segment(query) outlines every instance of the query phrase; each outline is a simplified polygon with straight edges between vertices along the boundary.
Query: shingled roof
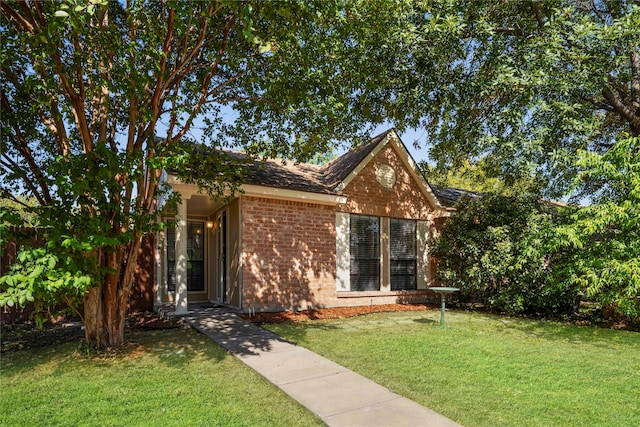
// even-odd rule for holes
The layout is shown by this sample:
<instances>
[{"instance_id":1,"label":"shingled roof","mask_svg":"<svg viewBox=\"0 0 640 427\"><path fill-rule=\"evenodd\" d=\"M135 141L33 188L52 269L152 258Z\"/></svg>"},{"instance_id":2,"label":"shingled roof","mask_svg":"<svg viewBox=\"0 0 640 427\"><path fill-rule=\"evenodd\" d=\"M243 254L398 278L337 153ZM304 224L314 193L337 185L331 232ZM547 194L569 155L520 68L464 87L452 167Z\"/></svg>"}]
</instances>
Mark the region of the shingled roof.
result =
<instances>
[{"instance_id":1,"label":"shingled roof","mask_svg":"<svg viewBox=\"0 0 640 427\"><path fill-rule=\"evenodd\" d=\"M429 184L434 193L442 205L446 207L452 207L463 197L468 197L474 199L481 197L480 194L472 191L456 188L441 188L431 184Z\"/></svg>"},{"instance_id":2,"label":"shingled roof","mask_svg":"<svg viewBox=\"0 0 640 427\"><path fill-rule=\"evenodd\" d=\"M257 160L250 160L247 155L233 151L224 151L230 160L245 163L248 171L246 178L248 184L276 188L302 191L325 194L341 195L337 188L390 133L395 133L395 129L390 129L372 138L367 144L349 151L324 166L303 163L299 164L279 159ZM448 208L453 207L462 196L478 197L478 193L456 188L441 188L427 183L442 207Z\"/></svg>"},{"instance_id":3,"label":"shingled roof","mask_svg":"<svg viewBox=\"0 0 640 427\"><path fill-rule=\"evenodd\" d=\"M323 181L328 188L335 188L366 158L389 133L395 131L391 129L373 138L370 142L365 145L349 151L321 168L321 172Z\"/></svg>"},{"instance_id":4,"label":"shingled roof","mask_svg":"<svg viewBox=\"0 0 640 427\"><path fill-rule=\"evenodd\" d=\"M329 194L333 194L332 189L326 186L322 178L322 174L319 166L310 164L296 164L279 160L268 160L264 161L255 161L249 165L248 183L256 185L279 188Z\"/></svg>"}]
</instances>

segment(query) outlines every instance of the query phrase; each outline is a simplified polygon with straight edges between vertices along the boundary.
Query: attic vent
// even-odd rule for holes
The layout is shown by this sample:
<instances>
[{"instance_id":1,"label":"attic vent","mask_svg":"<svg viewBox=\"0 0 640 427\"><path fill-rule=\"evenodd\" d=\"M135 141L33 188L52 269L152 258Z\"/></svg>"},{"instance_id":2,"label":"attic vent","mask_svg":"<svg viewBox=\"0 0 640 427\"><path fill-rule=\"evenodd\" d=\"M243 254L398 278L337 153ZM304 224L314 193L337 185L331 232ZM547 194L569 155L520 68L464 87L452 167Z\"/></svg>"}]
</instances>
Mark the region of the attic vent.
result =
<instances>
[{"instance_id":1,"label":"attic vent","mask_svg":"<svg viewBox=\"0 0 640 427\"><path fill-rule=\"evenodd\" d=\"M394 185L396 181L396 174L394 170L390 165L386 164L381 164L378 168L376 174L376 178L380 185L387 189L391 189Z\"/></svg>"}]
</instances>

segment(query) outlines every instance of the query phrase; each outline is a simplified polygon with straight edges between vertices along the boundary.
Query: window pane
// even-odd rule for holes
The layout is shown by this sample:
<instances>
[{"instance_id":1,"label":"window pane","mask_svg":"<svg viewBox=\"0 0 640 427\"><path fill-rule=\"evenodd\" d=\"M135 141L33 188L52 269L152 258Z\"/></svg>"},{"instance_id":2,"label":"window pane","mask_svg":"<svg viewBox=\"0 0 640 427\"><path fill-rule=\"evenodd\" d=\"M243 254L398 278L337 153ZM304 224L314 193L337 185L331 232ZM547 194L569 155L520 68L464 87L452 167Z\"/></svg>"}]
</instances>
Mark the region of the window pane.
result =
<instances>
[{"instance_id":1,"label":"window pane","mask_svg":"<svg viewBox=\"0 0 640 427\"><path fill-rule=\"evenodd\" d=\"M417 261L416 250L416 221L411 220L391 219L390 224L390 270L391 290L413 290L417 289L417 269L416 265Z\"/></svg>"},{"instance_id":2,"label":"window pane","mask_svg":"<svg viewBox=\"0 0 640 427\"><path fill-rule=\"evenodd\" d=\"M176 286L175 256L175 228L170 226L165 229L166 237L167 259L167 286L169 292L175 292Z\"/></svg>"},{"instance_id":3,"label":"window pane","mask_svg":"<svg viewBox=\"0 0 640 427\"><path fill-rule=\"evenodd\" d=\"M187 271L187 287L188 291L204 291L204 223L200 222L188 222L187 227L187 252L188 256Z\"/></svg>"},{"instance_id":4,"label":"window pane","mask_svg":"<svg viewBox=\"0 0 640 427\"><path fill-rule=\"evenodd\" d=\"M350 220L350 287L351 291L359 291L380 290L380 222L378 217L355 215L351 215Z\"/></svg>"},{"instance_id":5,"label":"window pane","mask_svg":"<svg viewBox=\"0 0 640 427\"><path fill-rule=\"evenodd\" d=\"M199 222L189 222L187 224L187 287L188 291L204 291L204 235L204 224ZM167 241L167 287L169 292L176 292L175 243L175 228L169 227L165 229Z\"/></svg>"}]
</instances>

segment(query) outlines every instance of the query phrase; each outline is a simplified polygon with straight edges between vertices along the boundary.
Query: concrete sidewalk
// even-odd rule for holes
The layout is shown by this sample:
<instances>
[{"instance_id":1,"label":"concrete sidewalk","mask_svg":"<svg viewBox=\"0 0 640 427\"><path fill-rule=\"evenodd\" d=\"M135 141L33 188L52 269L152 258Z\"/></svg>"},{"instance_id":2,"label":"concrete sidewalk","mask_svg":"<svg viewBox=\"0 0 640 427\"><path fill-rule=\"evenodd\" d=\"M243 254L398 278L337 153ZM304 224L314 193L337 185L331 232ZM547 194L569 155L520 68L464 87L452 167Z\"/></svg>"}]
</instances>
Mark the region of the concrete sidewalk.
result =
<instances>
[{"instance_id":1,"label":"concrete sidewalk","mask_svg":"<svg viewBox=\"0 0 640 427\"><path fill-rule=\"evenodd\" d=\"M319 417L329 426L418 426L451 427L460 425L441 415L395 393L327 359L299 346L293 344L270 332L246 321L228 309L215 307L193 307L189 315L183 317L191 326L212 339Z\"/></svg>"}]
</instances>

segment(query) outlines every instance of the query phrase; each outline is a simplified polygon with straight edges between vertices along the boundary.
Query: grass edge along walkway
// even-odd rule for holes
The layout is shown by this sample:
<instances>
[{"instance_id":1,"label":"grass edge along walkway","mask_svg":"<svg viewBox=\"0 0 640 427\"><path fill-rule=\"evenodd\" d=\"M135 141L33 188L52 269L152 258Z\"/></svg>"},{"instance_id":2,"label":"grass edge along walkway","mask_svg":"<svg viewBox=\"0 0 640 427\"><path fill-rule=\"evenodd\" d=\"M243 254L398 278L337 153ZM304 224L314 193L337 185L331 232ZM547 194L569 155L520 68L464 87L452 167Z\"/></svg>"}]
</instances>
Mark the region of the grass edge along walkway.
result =
<instances>
[{"instance_id":1,"label":"grass edge along walkway","mask_svg":"<svg viewBox=\"0 0 640 427\"><path fill-rule=\"evenodd\" d=\"M271 332L250 323L236 314L222 309L194 308L185 319L190 325L217 342L250 367L276 385L283 391L317 415L330 427L366 427L380 425L392 425L396 427L412 427L418 425L426 427L461 427L457 423L411 400L392 392L378 384L302 347L294 345Z\"/></svg>"},{"instance_id":2,"label":"grass edge along walkway","mask_svg":"<svg viewBox=\"0 0 640 427\"><path fill-rule=\"evenodd\" d=\"M321 426L322 422L259 375L247 367L209 339L191 329L174 329L133 334L127 347L112 355L93 357L79 351L76 342L40 348L2 353L0 363L0 425L23 426L45 425L68 426L92 426L96 425L133 426L163 425L168 426L271 426L276 425Z\"/></svg>"},{"instance_id":3,"label":"grass edge along walkway","mask_svg":"<svg viewBox=\"0 0 640 427\"><path fill-rule=\"evenodd\" d=\"M545 425L640 426L640 337L638 333L455 311L447 313L447 328L437 328L439 312L416 312L378 313L351 318L309 322L265 325L269 330L324 356L398 393L432 409L466 426L536 426Z\"/></svg>"}]
</instances>

